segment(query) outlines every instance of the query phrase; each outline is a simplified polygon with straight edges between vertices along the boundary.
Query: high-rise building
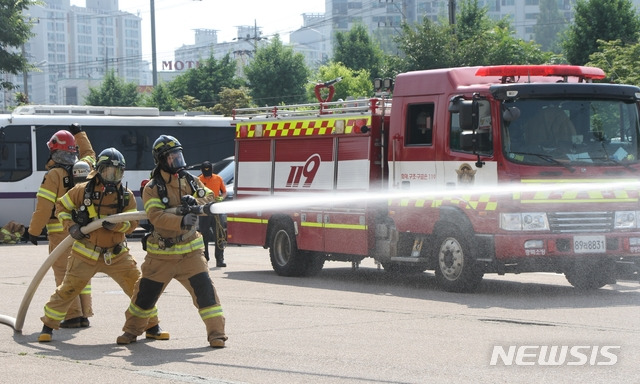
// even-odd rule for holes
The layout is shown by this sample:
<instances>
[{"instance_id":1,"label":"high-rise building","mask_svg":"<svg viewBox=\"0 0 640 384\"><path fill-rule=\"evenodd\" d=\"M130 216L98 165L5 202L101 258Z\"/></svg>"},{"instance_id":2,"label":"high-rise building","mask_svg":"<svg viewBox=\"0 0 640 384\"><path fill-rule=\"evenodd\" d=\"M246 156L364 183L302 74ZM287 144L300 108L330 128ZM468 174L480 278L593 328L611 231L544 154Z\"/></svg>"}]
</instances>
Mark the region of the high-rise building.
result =
<instances>
[{"instance_id":1,"label":"high-rise building","mask_svg":"<svg viewBox=\"0 0 640 384\"><path fill-rule=\"evenodd\" d=\"M81 104L90 87L98 86L106 73L112 70L126 81L140 83L145 79L148 63L142 62L141 25L141 17L118 10L118 0L86 0L86 7L70 6L70 0L46 0L28 10L28 16L34 23L32 31L35 35L24 46L24 53L36 69L27 73L25 80L24 74L15 77L14 84L20 87L17 91L27 93L29 101L34 104ZM12 92L4 92L4 107L11 105L14 100Z\"/></svg>"}]
</instances>

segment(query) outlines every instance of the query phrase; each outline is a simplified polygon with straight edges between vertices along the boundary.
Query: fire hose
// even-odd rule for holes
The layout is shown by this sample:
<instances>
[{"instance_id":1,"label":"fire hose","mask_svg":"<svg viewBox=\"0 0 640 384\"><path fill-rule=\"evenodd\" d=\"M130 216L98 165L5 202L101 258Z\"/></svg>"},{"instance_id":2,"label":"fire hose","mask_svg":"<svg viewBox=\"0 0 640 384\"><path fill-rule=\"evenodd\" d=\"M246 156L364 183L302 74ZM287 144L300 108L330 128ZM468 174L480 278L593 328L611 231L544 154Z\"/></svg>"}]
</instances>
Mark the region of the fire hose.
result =
<instances>
[{"instance_id":1,"label":"fire hose","mask_svg":"<svg viewBox=\"0 0 640 384\"><path fill-rule=\"evenodd\" d=\"M22 332L26 314L35 293L42 280L57 258L73 244L74 240L71 236L67 236L53 251L38 270L26 291L19 308L17 317L14 318L6 315L0 315L0 323L11 326L17 332ZM145 211L137 211L117 214L93 221L80 229L83 234L88 234L102 227L102 223L106 220L113 223L119 223L125 221L142 220L147 217ZM193 206L191 212L201 214L203 211L203 206ZM165 211L169 213L184 214L180 211L181 207L176 208L170 208ZM185 236L189 236L196 231L195 225Z\"/></svg>"}]
</instances>

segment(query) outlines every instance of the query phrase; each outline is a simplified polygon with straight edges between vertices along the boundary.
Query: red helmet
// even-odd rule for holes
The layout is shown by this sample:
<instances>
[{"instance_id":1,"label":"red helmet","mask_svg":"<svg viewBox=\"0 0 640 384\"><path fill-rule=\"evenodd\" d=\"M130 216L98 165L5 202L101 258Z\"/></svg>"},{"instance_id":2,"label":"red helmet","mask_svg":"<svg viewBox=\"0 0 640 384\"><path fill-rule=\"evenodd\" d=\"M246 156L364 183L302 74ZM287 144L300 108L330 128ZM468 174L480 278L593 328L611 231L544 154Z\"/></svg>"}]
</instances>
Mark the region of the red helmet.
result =
<instances>
[{"instance_id":1,"label":"red helmet","mask_svg":"<svg viewBox=\"0 0 640 384\"><path fill-rule=\"evenodd\" d=\"M76 154L78 150L74 136L68 131L64 130L59 130L61 131L56 132L47 143L47 145L51 153L57 150Z\"/></svg>"}]
</instances>

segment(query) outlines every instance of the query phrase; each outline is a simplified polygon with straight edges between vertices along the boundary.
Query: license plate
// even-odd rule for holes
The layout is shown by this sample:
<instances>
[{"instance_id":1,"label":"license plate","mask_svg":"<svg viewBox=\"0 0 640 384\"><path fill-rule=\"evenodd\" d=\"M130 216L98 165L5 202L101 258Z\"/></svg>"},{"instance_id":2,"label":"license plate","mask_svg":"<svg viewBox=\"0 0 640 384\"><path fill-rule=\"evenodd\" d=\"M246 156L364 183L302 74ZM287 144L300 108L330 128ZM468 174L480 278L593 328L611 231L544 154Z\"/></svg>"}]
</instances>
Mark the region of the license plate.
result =
<instances>
[{"instance_id":1,"label":"license plate","mask_svg":"<svg viewBox=\"0 0 640 384\"><path fill-rule=\"evenodd\" d=\"M573 240L574 248L574 253L606 253L606 247L605 236L575 236Z\"/></svg>"}]
</instances>

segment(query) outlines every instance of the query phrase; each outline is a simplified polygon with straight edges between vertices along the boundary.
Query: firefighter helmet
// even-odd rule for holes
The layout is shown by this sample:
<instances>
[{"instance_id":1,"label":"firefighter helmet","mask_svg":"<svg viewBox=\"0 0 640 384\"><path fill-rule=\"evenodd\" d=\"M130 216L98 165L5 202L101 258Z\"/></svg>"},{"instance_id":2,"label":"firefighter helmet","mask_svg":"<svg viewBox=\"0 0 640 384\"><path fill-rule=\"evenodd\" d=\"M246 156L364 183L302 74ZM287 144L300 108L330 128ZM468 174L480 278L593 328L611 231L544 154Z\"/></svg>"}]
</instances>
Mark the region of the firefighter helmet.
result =
<instances>
[{"instance_id":1,"label":"firefighter helmet","mask_svg":"<svg viewBox=\"0 0 640 384\"><path fill-rule=\"evenodd\" d=\"M187 166L182 153L182 146L178 140L174 137L169 135L161 135L153 144L152 152L155 163L160 166L160 168L170 173L176 173Z\"/></svg>"},{"instance_id":2,"label":"firefighter helmet","mask_svg":"<svg viewBox=\"0 0 640 384\"><path fill-rule=\"evenodd\" d=\"M74 184L81 183L87 180L87 178L92 169L90 165L86 162L81 160L76 162L73 166L72 171L73 178L74 180Z\"/></svg>"},{"instance_id":3,"label":"firefighter helmet","mask_svg":"<svg viewBox=\"0 0 640 384\"><path fill-rule=\"evenodd\" d=\"M125 160L122 154L115 148L111 147L104 150L98 155L96 166L96 169L101 182L107 187L115 187L122 179L125 168Z\"/></svg>"},{"instance_id":4,"label":"firefighter helmet","mask_svg":"<svg viewBox=\"0 0 640 384\"><path fill-rule=\"evenodd\" d=\"M77 160L77 156L78 150L74 136L69 131L63 130L59 130L53 135L47 143L53 161L60 164L69 165L73 165Z\"/></svg>"}]
</instances>

